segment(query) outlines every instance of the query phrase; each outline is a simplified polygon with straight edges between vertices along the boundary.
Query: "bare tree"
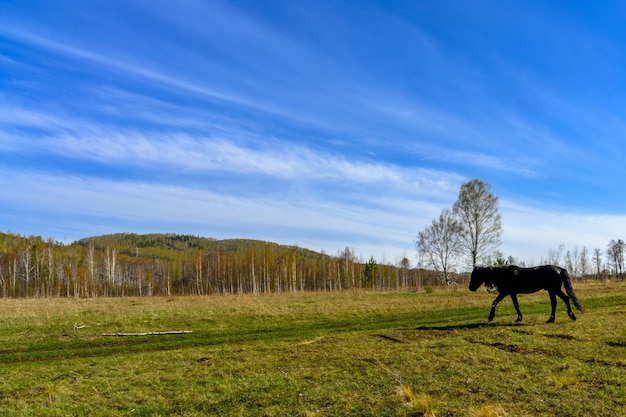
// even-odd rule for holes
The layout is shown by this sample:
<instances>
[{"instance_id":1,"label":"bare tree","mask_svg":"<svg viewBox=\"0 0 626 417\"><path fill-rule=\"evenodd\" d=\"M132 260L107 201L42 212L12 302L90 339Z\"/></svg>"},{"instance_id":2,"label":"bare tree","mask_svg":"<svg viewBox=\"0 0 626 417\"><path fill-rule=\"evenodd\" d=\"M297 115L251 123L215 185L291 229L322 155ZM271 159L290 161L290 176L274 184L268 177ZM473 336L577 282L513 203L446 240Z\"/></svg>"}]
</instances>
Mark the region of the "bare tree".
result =
<instances>
[{"instance_id":1,"label":"bare tree","mask_svg":"<svg viewBox=\"0 0 626 417\"><path fill-rule=\"evenodd\" d=\"M410 260L405 256L404 255L399 264L400 274L401 272L401 278L399 281L402 288L407 288L408 286L408 274L409 270L411 267Z\"/></svg>"},{"instance_id":2,"label":"bare tree","mask_svg":"<svg viewBox=\"0 0 626 417\"><path fill-rule=\"evenodd\" d=\"M5 268L3 264L4 253L0 252L0 286L2 286L2 298L6 298L7 296L7 288L5 280L4 271Z\"/></svg>"},{"instance_id":3,"label":"bare tree","mask_svg":"<svg viewBox=\"0 0 626 417\"><path fill-rule=\"evenodd\" d=\"M89 240L87 244L86 261L87 259L87 269L88 271L90 284L94 290L91 292L95 292L95 284L96 280L95 267L95 245L93 241Z\"/></svg>"},{"instance_id":4,"label":"bare tree","mask_svg":"<svg viewBox=\"0 0 626 417\"><path fill-rule=\"evenodd\" d=\"M579 260L580 256L578 247L574 247L573 251L567 250L565 262L566 262L566 267L569 271L572 277L579 277L580 273L579 268Z\"/></svg>"},{"instance_id":5,"label":"bare tree","mask_svg":"<svg viewBox=\"0 0 626 417\"><path fill-rule=\"evenodd\" d=\"M548 263L553 265L560 266L561 266L561 260L564 248L564 244L560 244L557 250L550 248L548 255Z\"/></svg>"},{"instance_id":6,"label":"bare tree","mask_svg":"<svg viewBox=\"0 0 626 417\"><path fill-rule=\"evenodd\" d=\"M52 239L49 239L46 246L44 246L47 270L47 279L44 288L44 296L51 297L54 284L54 274L55 270L54 265L55 261L53 248L55 243Z\"/></svg>"},{"instance_id":7,"label":"bare tree","mask_svg":"<svg viewBox=\"0 0 626 417\"><path fill-rule=\"evenodd\" d=\"M23 247L18 251L19 262L24 272L23 274L25 282L25 296L29 296L29 290L31 275L35 267L32 263L32 247L34 246L30 238Z\"/></svg>"},{"instance_id":8,"label":"bare tree","mask_svg":"<svg viewBox=\"0 0 626 417\"><path fill-rule=\"evenodd\" d=\"M462 250L470 255L471 266L475 267L478 261L486 259L491 251L497 249L501 242L500 238L502 233L501 216L498 209L498 197L491 193L491 184L475 179L462 184L458 198L453 207L454 214L458 217L461 229L460 233Z\"/></svg>"},{"instance_id":9,"label":"bare tree","mask_svg":"<svg viewBox=\"0 0 626 417\"><path fill-rule=\"evenodd\" d=\"M583 246L582 250L581 250L579 262L581 275L584 279L589 272L589 255L586 246Z\"/></svg>"},{"instance_id":10,"label":"bare tree","mask_svg":"<svg viewBox=\"0 0 626 417\"><path fill-rule=\"evenodd\" d=\"M625 244L623 240L619 239L617 241L613 240L610 241L608 247L607 254L608 260L612 263L618 278L623 278L624 266L624 248Z\"/></svg>"},{"instance_id":11,"label":"bare tree","mask_svg":"<svg viewBox=\"0 0 626 417\"><path fill-rule=\"evenodd\" d=\"M437 220L433 220L432 224L419 233L416 244L418 252L425 255L428 263L437 270L442 271L446 285L450 285L450 280L449 273L453 267L460 249L461 241L460 233L462 229L460 223L455 217L450 209L444 209Z\"/></svg>"},{"instance_id":12,"label":"bare tree","mask_svg":"<svg viewBox=\"0 0 626 417\"><path fill-rule=\"evenodd\" d=\"M106 278L109 289L115 289L118 275L118 271L117 256L118 251L114 248L112 249L107 246L104 260L105 264ZM105 293L105 296L114 295Z\"/></svg>"},{"instance_id":13,"label":"bare tree","mask_svg":"<svg viewBox=\"0 0 626 417\"><path fill-rule=\"evenodd\" d=\"M622 276L623 270L623 253L624 243L620 238L616 241L611 241L611 253L614 260L614 265L616 273L618 278Z\"/></svg>"},{"instance_id":14,"label":"bare tree","mask_svg":"<svg viewBox=\"0 0 626 417\"><path fill-rule=\"evenodd\" d=\"M601 249L597 248L595 249L594 250L593 261L596 267L596 279L600 279L600 274L602 262L602 253Z\"/></svg>"}]
</instances>

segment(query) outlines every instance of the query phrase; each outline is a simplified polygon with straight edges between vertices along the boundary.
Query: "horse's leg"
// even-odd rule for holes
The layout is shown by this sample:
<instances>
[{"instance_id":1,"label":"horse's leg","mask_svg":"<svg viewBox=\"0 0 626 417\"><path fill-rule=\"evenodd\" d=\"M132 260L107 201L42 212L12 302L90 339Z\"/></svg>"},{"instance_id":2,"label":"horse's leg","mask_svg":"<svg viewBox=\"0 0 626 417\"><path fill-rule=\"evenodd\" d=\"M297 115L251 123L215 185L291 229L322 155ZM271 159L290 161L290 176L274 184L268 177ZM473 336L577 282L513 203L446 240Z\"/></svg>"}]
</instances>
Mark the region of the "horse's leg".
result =
<instances>
[{"instance_id":1,"label":"horse's leg","mask_svg":"<svg viewBox=\"0 0 626 417\"><path fill-rule=\"evenodd\" d=\"M522 321L522 315L519 306L518 300L516 294L512 294L510 295L518 315L516 322L518 322Z\"/></svg>"},{"instance_id":2,"label":"horse's leg","mask_svg":"<svg viewBox=\"0 0 626 417\"><path fill-rule=\"evenodd\" d=\"M490 314L488 318L488 321L492 321L494 319L495 315L495 311L497 304L508 294L504 294L500 293L495 299L493 303L492 304L492 308L490 312Z\"/></svg>"},{"instance_id":3,"label":"horse's leg","mask_svg":"<svg viewBox=\"0 0 626 417\"><path fill-rule=\"evenodd\" d=\"M567 311L568 315L572 320L576 320L576 317L571 308L570 304L570 300L568 296L559 288L559 289L556 293L565 303L567 307Z\"/></svg>"},{"instance_id":4,"label":"horse's leg","mask_svg":"<svg viewBox=\"0 0 626 417\"><path fill-rule=\"evenodd\" d=\"M547 322L548 323L553 323L555 320L556 307L557 303L556 296L553 290L548 290L549 294L551 303L551 315Z\"/></svg>"}]
</instances>

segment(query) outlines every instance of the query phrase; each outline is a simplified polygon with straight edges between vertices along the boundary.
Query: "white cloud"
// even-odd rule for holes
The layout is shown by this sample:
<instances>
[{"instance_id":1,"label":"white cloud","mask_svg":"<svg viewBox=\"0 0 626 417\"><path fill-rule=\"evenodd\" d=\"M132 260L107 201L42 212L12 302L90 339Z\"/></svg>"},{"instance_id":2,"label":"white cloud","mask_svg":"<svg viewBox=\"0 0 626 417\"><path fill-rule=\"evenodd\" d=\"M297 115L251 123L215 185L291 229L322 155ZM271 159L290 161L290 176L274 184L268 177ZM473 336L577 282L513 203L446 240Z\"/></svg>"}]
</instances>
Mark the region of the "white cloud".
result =
<instances>
[{"instance_id":1,"label":"white cloud","mask_svg":"<svg viewBox=\"0 0 626 417\"><path fill-rule=\"evenodd\" d=\"M471 166L489 169L494 171L509 172L528 177L537 176L538 161L529 158L525 155L519 155L516 159L505 155L483 153L478 151L467 151L430 144L415 144L411 146L413 151L419 154L423 159L455 164L461 166Z\"/></svg>"},{"instance_id":2,"label":"white cloud","mask_svg":"<svg viewBox=\"0 0 626 417\"><path fill-rule=\"evenodd\" d=\"M556 250L562 243L566 250L572 250L577 246L580 250L584 245L591 253L596 247L604 251L610 240L620 238L621 231L625 230L626 222L626 215L610 215L599 213L591 213L585 214L570 212L550 211L504 202L501 207L504 233L502 250L506 256L511 255L517 259L530 263L538 263L543 258L547 258L548 252L552 249Z\"/></svg>"},{"instance_id":3,"label":"white cloud","mask_svg":"<svg viewBox=\"0 0 626 417\"><path fill-rule=\"evenodd\" d=\"M237 175L245 174L269 176L278 179L301 181L324 181L327 185L348 183L375 184L405 193L439 195L451 192L462 180L462 176L433 169L402 167L388 163L361 159L351 159L325 151L317 151L307 147L273 139L264 140L245 131L230 131L232 137L246 138L237 142L223 137L195 136L179 133L147 133L113 130L77 121L73 132L56 134L52 133L44 137L30 137L4 132L2 136L4 147L13 152L29 155L39 154L56 155L83 161L93 161L109 165L132 167L147 167L173 175L195 172L201 173L226 172ZM30 118L40 121L55 120L57 125L66 126L64 120L43 114L33 114Z\"/></svg>"},{"instance_id":4,"label":"white cloud","mask_svg":"<svg viewBox=\"0 0 626 417\"><path fill-rule=\"evenodd\" d=\"M414 260L413 238L441 211L442 202L412 196L392 198L388 195L371 205L361 203L353 204L338 201L303 198L287 193L280 198L265 196L252 197L227 195L195 187L109 180L85 177L54 176L41 173L4 171L0 177L0 185L7 196L1 204L8 212L26 207L37 218L64 218L67 230L79 230L81 234L74 239L101 232L108 223L133 225L132 232L161 230L168 227L177 232L185 232L220 238L237 237L256 238L288 244L296 244L316 250L324 249L331 254L348 246L367 258L371 253L378 259L393 261L404 253ZM597 247L604 250L610 239L620 238L615 234L626 225L626 216L567 213L541 210L502 201L501 208L504 230L502 252L529 263L536 263L547 256L549 250L564 244L567 249L586 246L591 251ZM60 240L65 236L52 236ZM221 236L213 235L218 230Z\"/></svg>"},{"instance_id":5,"label":"white cloud","mask_svg":"<svg viewBox=\"0 0 626 417\"><path fill-rule=\"evenodd\" d=\"M209 87L204 83L196 83L160 70L136 63L127 57L119 57L108 55L103 51L85 49L62 41L55 38L54 34L39 34L35 28L29 31L9 25L0 31L14 39L73 58L99 65L103 65L109 69L138 77L148 81L166 85L171 88L188 92L208 99L222 101L275 113L280 113L280 110L269 105L229 91L221 91L216 88Z\"/></svg>"},{"instance_id":6,"label":"white cloud","mask_svg":"<svg viewBox=\"0 0 626 417\"><path fill-rule=\"evenodd\" d=\"M45 129L56 128L66 128L70 126L61 118L43 112L30 110L12 105L7 104L8 98L0 96L3 99L0 102L0 124L6 129L7 126ZM6 141L11 138L8 137L2 141Z\"/></svg>"},{"instance_id":7,"label":"white cloud","mask_svg":"<svg viewBox=\"0 0 626 417\"><path fill-rule=\"evenodd\" d=\"M22 209L24 217L63 218L67 230L82 230L77 238L104 232L103 227L109 223L133 225L132 232L161 230L166 224L177 232L186 231L211 237L236 237L255 238L302 245L317 250L325 249L331 253L346 246L353 247L359 254L392 257L412 246L412 242L420 216L430 215L422 204L400 199L389 203L402 206L391 210L327 201L298 200L292 195L285 195L283 199L264 197L239 197L221 194L197 188L136 182L126 182L83 177L59 176L28 172L2 172L0 184L8 196L1 204L9 212ZM212 236L215 230L230 234L226 236ZM59 229L59 224L47 227ZM60 240L65 236L52 236Z\"/></svg>"}]
</instances>

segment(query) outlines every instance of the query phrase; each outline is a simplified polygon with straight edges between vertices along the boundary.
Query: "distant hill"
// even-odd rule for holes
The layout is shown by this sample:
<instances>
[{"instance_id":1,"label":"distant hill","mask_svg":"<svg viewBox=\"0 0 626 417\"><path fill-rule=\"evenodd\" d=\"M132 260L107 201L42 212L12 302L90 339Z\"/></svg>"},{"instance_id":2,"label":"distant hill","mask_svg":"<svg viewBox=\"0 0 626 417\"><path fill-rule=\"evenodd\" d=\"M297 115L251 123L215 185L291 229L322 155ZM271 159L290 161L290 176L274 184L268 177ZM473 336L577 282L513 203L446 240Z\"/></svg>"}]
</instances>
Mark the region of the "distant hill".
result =
<instances>
[{"instance_id":1,"label":"distant hill","mask_svg":"<svg viewBox=\"0 0 626 417\"><path fill-rule=\"evenodd\" d=\"M281 245L276 243L258 240L246 239L229 239L219 240L212 238L170 233L158 234L117 233L80 239L73 243L85 246L92 241L97 249L114 248L121 254L132 256L148 256L148 257L169 259L195 255L200 251L211 253L224 252L234 254L241 254L250 252L263 253L269 251L274 254L279 254L286 251L296 251L298 256L310 259L316 259L329 256L311 250L289 245Z\"/></svg>"}]
</instances>

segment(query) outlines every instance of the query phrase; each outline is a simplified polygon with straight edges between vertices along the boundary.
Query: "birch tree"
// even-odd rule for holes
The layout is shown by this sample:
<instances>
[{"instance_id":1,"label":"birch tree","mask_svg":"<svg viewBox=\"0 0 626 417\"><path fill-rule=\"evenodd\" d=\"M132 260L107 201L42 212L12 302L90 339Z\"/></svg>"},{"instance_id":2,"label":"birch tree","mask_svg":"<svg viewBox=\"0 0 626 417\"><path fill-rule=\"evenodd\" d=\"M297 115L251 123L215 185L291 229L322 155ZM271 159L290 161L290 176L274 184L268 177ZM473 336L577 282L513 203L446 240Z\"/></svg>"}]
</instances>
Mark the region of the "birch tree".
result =
<instances>
[{"instance_id":1,"label":"birch tree","mask_svg":"<svg viewBox=\"0 0 626 417\"><path fill-rule=\"evenodd\" d=\"M593 257L593 261L596 267L596 279L599 279L600 277L601 268L602 264L602 250L598 248L595 248L594 251Z\"/></svg>"},{"instance_id":2,"label":"birch tree","mask_svg":"<svg viewBox=\"0 0 626 417\"><path fill-rule=\"evenodd\" d=\"M580 271L581 275L583 278L588 274L589 270L589 260L588 256L589 256L586 246L583 246L582 251L581 249L579 264L580 262Z\"/></svg>"},{"instance_id":3,"label":"birch tree","mask_svg":"<svg viewBox=\"0 0 626 417\"><path fill-rule=\"evenodd\" d=\"M498 197L491 193L491 184L475 179L465 183L461 186L458 198L453 207L453 212L459 218L460 232L460 242L462 251L468 255L472 268L476 266L478 261L486 261L490 253L499 247L501 242L500 238L502 233L501 217L498 207Z\"/></svg>"},{"instance_id":4,"label":"birch tree","mask_svg":"<svg viewBox=\"0 0 626 417\"><path fill-rule=\"evenodd\" d=\"M616 240L611 240L608 245L607 256L609 257L609 261L612 262L616 273L617 277L623 278L624 266L624 248L625 244L623 240L620 239Z\"/></svg>"},{"instance_id":5,"label":"birch tree","mask_svg":"<svg viewBox=\"0 0 626 417\"><path fill-rule=\"evenodd\" d=\"M21 267L24 272L23 275L25 283L25 296L28 298L29 294L31 274L34 269L34 265L32 265L32 245L29 239L24 246L20 249L18 253L19 261Z\"/></svg>"},{"instance_id":6,"label":"birch tree","mask_svg":"<svg viewBox=\"0 0 626 417\"><path fill-rule=\"evenodd\" d=\"M461 247L461 237L462 227L459 222L450 209L444 209L438 218L434 220L431 224L418 234L417 247L418 253L423 254L430 265L438 271L442 272L446 285L450 284L449 274L454 266Z\"/></svg>"}]
</instances>

